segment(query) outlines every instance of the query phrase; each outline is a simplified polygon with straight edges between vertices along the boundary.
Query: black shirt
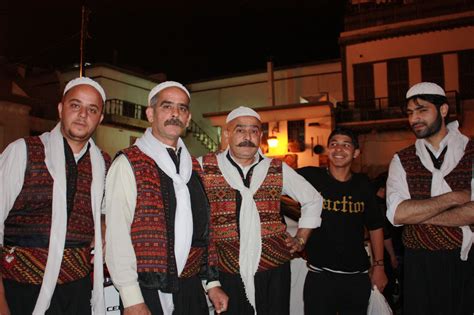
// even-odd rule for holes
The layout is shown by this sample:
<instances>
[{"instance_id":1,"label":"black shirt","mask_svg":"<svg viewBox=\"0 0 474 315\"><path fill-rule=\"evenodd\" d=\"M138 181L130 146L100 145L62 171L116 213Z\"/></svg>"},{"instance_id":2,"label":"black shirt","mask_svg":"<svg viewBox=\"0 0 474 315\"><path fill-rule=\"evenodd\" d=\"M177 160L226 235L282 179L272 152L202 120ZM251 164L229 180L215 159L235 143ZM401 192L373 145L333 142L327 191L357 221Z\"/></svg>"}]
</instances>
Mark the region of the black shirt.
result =
<instances>
[{"instance_id":1,"label":"black shirt","mask_svg":"<svg viewBox=\"0 0 474 315\"><path fill-rule=\"evenodd\" d=\"M307 243L306 249L309 263L316 267L348 272L365 271L370 267L367 253L364 247L364 226L369 230L382 229L384 222L384 217L378 206L375 193L369 181L368 177L362 174L354 173L348 181L341 182L332 177L326 168L306 167L296 171L316 188L323 198L322 223L320 227L314 230Z\"/></svg>"}]
</instances>

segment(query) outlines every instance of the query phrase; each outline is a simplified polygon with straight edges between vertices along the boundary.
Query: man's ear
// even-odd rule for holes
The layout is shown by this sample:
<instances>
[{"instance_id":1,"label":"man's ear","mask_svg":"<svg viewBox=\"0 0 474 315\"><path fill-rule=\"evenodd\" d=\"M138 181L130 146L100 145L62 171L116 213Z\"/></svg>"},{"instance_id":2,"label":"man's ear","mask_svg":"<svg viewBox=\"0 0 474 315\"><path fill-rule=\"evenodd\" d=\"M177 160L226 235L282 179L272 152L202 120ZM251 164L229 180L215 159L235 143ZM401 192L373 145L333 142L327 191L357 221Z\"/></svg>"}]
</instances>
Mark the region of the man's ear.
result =
<instances>
[{"instance_id":1,"label":"man's ear","mask_svg":"<svg viewBox=\"0 0 474 315\"><path fill-rule=\"evenodd\" d=\"M443 118L446 118L447 114L448 116L449 109L449 105L445 103L444 104L440 106L440 113Z\"/></svg>"},{"instance_id":2,"label":"man's ear","mask_svg":"<svg viewBox=\"0 0 474 315\"><path fill-rule=\"evenodd\" d=\"M355 160L358 156L359 158L360 153L360 149L356 149L354 152L353 157Z\"/></svg>"},{"instance_id":3,"label":"man's ear","mask_svg":"<svg viewBox=\"0 0 474 315\"><path fill-rule=\"evenodd\" d=\"M190 112L188 119L186 123L186 128L188 128L192 117L191 113Z\"/></svg>"},{"instance_id":4,"label":"man's ear","mask_svg":"<svg viewBox=\"0 0 474 315\"><path fill-rule=\"evenodd\" d=\"M58 113L60 120L62 117L62 115L63 105L61 101L59 104L58 102Z\"/></svg>"},{"instance_id":5,"label":"man's ear","mask_svg":"<svg viewBox=\"0 0 474 315\"><path fill-rule=\"evenodd\" d=\"M154 108L150 106L148 108L147 106L146 112L147 120L151 123L153 123L154 117Z\"/></svg>"},{"instance_id":6,"label":"man's ear","mask_svg":"<svg viewBox=\"0 0 474 315\"><path fill-rule=\"evenodd\" d=\"M227 127L224 127L223 134L223 136L227 143L228 143L229 135L230 137L229 131Z\"/></svg>"}]
</instances>

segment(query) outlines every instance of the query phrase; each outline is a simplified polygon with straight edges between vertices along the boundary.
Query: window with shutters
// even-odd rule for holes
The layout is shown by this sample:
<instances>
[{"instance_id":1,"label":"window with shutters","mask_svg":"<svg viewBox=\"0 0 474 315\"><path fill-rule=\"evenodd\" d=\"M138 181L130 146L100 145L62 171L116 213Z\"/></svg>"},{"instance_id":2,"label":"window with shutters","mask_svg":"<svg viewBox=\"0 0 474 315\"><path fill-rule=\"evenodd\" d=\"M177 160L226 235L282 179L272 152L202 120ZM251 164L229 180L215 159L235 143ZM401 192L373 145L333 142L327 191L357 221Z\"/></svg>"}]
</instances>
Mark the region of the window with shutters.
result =
<instances>
[{"instance_id":1,"label":"window with shutters","mask_svg":"<svg viewBox=\"0 0 474 315\"><path fill-rule=\"evenodd\" d=\"M374 100L375 96L374 83L374 79L373 64L369 63L364 64L356 64L353 66L354 74L354 89L355 103L355 107L360 108L374 108L375 106Z\"/></svg>"},{"instance_id":2,"label":"window with shutters","mask_svg":"<svg viewBox=\"0 0 474 315\"><path fill-rule=\"evenodd\" d=\"M440 54L434 54L430 55L426 55L421 57L421 61L422 79L423 82L432 82L437 84L444 88L444 75L443 56Z\"/></svg>"},{"instance_id":3,"label":"window with shutters","mask_svg":"<svg viewBox=\"0 0 474 315\"><path fill-rule=\"evenodd\" d=\"M288 151L291 152L301 152L305 150L305 124L304 120L299 120L295 121L288 121Z\"/></svg>"},{"instance_id":4,"label":"window with shutters","mask_svg":"<svg viewBox=\"0 0 474 315\"><path fill-rule=\"evenodd\" d=\"M409 87L408 63L408 59L396 59L387 61L387 75L388 87L389 107L398 107L405 103L405 99L406 93Z\"/></svg>"},{"instance_id":5,"label":"window with shutters","mask_svg":"<svg viewBox=\"0 0 474 315\"><path fill-rule=\"evenodd\" d=\"M458 57L459 75L459 90L461 99L474 99L474 50L466 50L458 53L459 59Z\"/></svg>"}]
</instances>

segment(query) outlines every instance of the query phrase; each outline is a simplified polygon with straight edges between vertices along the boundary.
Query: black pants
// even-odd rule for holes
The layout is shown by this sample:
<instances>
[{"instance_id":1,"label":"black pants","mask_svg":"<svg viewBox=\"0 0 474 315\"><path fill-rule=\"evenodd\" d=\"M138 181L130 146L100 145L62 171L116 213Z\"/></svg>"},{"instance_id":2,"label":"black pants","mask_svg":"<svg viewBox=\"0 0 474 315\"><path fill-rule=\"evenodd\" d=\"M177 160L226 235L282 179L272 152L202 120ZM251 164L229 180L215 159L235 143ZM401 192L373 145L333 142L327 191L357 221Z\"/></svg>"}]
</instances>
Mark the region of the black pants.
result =
<instances>
[{"instance_id":1,"label":"black pants","mask_svg":"<svg viewBox=\"0 0 474 315\"><path fill-rule=\"evenodd\" d=\"M178 279L179 291L173 294L173 298L174 308L173 315L205 315L209 314L209 310L203 287L198 276L196 276L189 278L182 278ZM163 311L161 305L159 297L158 290L154 289L146 289L141 286L140 287L144 300L152 315L163 315ZM121 312L123 315L123 307L121 301L120 304Z\"/></svg>"},{"instance_id":2,"label":"black pants","mask_svg":"<svg viewBox=\"0 0 474 315\"><path fill-rule=\"evenodd\" d=\"M315 272L309 271L305 281L303 297L305 314L310 315L316 314L319 315L357 315L366 315L371 288L371 283L367 273L351 274L341 274L324 271L320 272Z\"/></svg>"},{"instance_id":3,"label":"black pants","mask_svg":"<svg viewBox=\"0 0 474 315\"><path fill-rule=\"evenodd\" d=\"M255 292L257 315L289 315L289 307L291 279L290 263L288 262L274 269L256 273L255 278ZM254 311L247 299L242 281L240 275L231 274L220 272L219 279L223 289L229 297L228 311L221 314L230 315L254 315Z\"/></svg>"},{"instance_id":4,"label":"black pants","mask_svg":"<svg viewBox=\"0 0 474 315\"><path fill-rule=\"evenodd\" d=\"M88 276L73 282L55 286L56 287L51 300L50 306L45 315L84 315L91 314L91 307L90 303L92 286L90 277ZM41 285L34 285L21 283L7 279L3 279L5 294L11 315L31 315L34 309L40 291Z\"/></svg>"},{"instance_id":5,"label":"black pants","mask_svg":"<svg viewBox=\"0 0 474 315\"><path fill-rule=\"evenodd\" d=\"M467 262L460 261L460 253L459 249L453 250L429 251L425 250L415 250L405 249L404 296L403 315L452 315L467 314L472 315L474 311L474 252L471 250L470 256Z\"/></svg>"}]
</instances>

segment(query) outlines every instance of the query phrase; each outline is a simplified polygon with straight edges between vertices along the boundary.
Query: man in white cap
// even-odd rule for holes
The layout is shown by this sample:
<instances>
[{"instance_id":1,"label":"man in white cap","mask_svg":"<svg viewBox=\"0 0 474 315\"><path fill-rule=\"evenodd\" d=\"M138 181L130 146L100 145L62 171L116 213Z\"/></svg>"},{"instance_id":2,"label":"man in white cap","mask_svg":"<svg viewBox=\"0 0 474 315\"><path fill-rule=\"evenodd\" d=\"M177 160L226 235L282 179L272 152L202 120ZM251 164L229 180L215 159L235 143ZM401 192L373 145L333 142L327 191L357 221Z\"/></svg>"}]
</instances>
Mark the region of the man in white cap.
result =
<instances>
[{"instance_id":1,"label":"man in white cap","mask_svg":"<svg viewBox=\"0 0 474 315\"><path fill-rule=\"evenodd\" d=\"M219 279L222 287L229 296L229 306L227 314L243 315L248 314L289 314L290 284L290 262L293 253L302 250L312 230L320 226L321 218L322 198L312 186L285 163L279 160L265 157L259 149L262 134L261 121L259 114L249 107L239 107L228 114L223 135L229 145L224 152L216 154L212 153L202 157L201 162L204 172L204 184L211 207L211 220L214 225L215 238L219 260ZM280 200L282 193L289 196L301 203L301 217L298 230L295 237L288 234L280 208Z\"/></svg>"},{"instance_id":2,"label":"man in white cap","mask_svg":"<svg viewBox=\"0 0 474 315\"><path fill-rule=\"evenodd\" d=\"M387 183L387 217L395 226L404 225L403 242L405 247L404 286L403 314L472 314L474 310L474 256L469 251L472 244L472 233L469 225L474 223L474 205L471 201L471 178L474 154L474 142L459 132L457 120L446 125L449 107L444 90L434 83L424 82L412 86L407 93L406 112L410 126L417 138L415 144L398 152L391 161Z\"/></svg>"},{"instance_id":3,"label":"man in white cap","mask_svg":"<svg viewBox=\"0 0 474 315\"><path fill-rule=\"evenodd\" d=\"M38 136L28 137L15 141L6 148L0 158L0 239L2 243L0 265L3 283L0 281L0 314L91 314L91 243L101 244L101 205L104 192L105 172L111 159L95 145L91 137L103 118L103 109L106 98L104 91L98 83L88 78L82 77L70 81L65 87L62 99L58 106L60 121L52 131ZM94 270L95 275L92 305L95 314L104 314L102 246L96 246Z\"/></svg>"},{"instance_id":4,"label":"man in white cap","mask_svg":"<svg viewBox=\"0 0 474 315\"><path fill-rule=\"evenodd\" d=\"M210 221L209 205L200 178L202 171L197 161L191 157L180 136L188 125L191 118L189 107L190 95L186 88L178 82L168 81L155 86L149 94L146 113L151 126L133 146L120 152L112 165L107 177L106 188L106 219L107 223L106 240L106 262L113 281L119 292L124 309L123 314L148 314L203 315L209 312L201 279L206 281L208 295L218 313L227 310L227 296L213 281L218 279L217 258Z\"/></svg>"}]
</instances>

